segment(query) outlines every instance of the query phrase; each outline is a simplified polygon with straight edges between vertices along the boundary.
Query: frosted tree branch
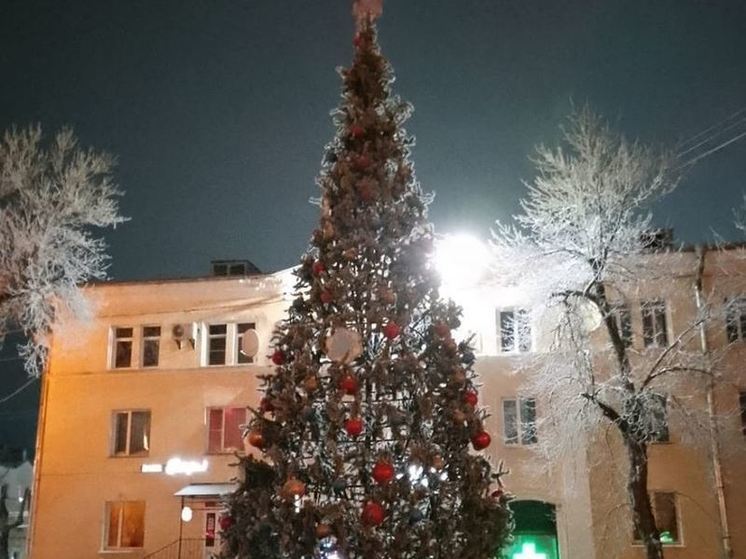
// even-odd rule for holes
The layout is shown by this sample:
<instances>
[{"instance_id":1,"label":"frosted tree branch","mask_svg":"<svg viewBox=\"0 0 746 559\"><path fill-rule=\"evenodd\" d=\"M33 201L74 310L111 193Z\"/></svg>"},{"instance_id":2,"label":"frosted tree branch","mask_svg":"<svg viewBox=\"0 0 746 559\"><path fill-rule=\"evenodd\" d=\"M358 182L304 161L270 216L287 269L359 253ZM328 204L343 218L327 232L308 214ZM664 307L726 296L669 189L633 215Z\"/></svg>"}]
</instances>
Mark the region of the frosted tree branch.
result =
<instances>
[{"instance_id":1,"label":"frosted tree branch","mask_svg":"<svg viewBox=\"0 0 746 559\"><path fill-rule=\"evenodd\" d=\"M39 375L48 351L48 339L56 312L62 306L77 316L85 315L86 308L78 286L92 279L104 279L108 260L103 239L94 237L92 229L114 226L126 220L119 215L118 199L121 194L113 180L112 171L116 161L110 155L80 148L71 129L62 129L45 146L40 126L19 130L14 128L5 132L0 143L0 339L11 330L20 329L28 340L19 350L29 374Z\"/></svg>"}]
</instances>

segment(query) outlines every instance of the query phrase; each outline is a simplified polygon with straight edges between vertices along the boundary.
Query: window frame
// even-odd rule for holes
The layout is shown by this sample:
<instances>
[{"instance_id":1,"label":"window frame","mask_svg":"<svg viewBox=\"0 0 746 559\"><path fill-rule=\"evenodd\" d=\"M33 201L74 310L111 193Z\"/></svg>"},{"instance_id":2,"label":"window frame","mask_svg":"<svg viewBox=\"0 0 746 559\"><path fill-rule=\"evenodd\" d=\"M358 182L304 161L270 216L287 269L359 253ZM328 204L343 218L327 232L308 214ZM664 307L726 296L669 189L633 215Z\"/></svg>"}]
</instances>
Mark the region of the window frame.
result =
<instances>
[{"instance_id":1,"label":"window frame","mask_svg":"<svg viewBox=\"0 0 746 559\"><path fill-rule=\"evenodd\" d=\"M643 344L645 348L664 348L668 347L670 338L669 333L670 323L668 314L668 305L665 299L654 298L640 302L640 311L642 323L642 332ZM663 329L660 328L659 319L662 316L663 324ZM648 333L648 316L651 329ZM663 336L662 344L658 338ZM662 311L658 314L656 310Z\"/></svg>"},{"instance_id":2,"label":"window frame","mask_svg":"<svg viewBox=\"0 0 746 559\"><path fill-rule=\"evenodd\" d=\"M247 325L253 325L253 329L257 331L256 324L256 320L250 319L243 319L239 321L224 322L212 321L203 323L202 332L202 349L200 357L200 366L209 368L224 367L240 367L257 365L258 361L256 357L245 357L251 360L242 362L239 359L241 343L238 330L240 326ZM211 339L225 337L225 355L223 363L210 363L211 343ZM224 326L226 330L224 335L210 335L210 328L214 326Z\"/></svg>"},{"instance_id":3,"label":"window frame","mask_svg":"<svg viewBox=\"0 0 746 559\"><path fill-rule=\"evenodd\" d=\"M140 326L140 367L149 369L158 368L160 365L160 351L161 345L162 329L160 325L150 324ZM145 361L146 349L148 342L156 342L156 360L155 364L146 365ZM146 335L146 329L151 329L153 328L158 328L158 335Z\"/></svg>"},{"instance_id":4,"label":"window frame","mask_svg":"<svg viewBox=\"0 0 746 559\"><path fill-rule=\"evenodd\" d=\"M146 525L145 520L147 504L145 500L118 500L114 501L105 501L104 506L104 523L102 549L106 551L113 551L117 552L122 551L143 549L145 545L145 529ZM125 524L125 512L127 504L142 504L141 526L140 530L142 534L142 541L141 545L131 546L121 546L123 533L123 528ZM111 528L111 520L112 508L117 505L120 506L120 514L117 523L117 542L114 546L110 544Z\"/></svg>"},{"instance_id":5,"label":"window frame","mask_svg":"<svg viewBox=\"0 0 746 559\"><path fill-rule=\"evenodd\" d=\"M652 397L662 402L663 418L663 426L661 430L657 432L653 431L652 426L650 430L651 437L649 439L649 444L667 444L671 442L668 407L668 398L666 394L654 393L653 392Z\"/></svg>"},{"instance_id":6,"label":"window frame","mask_svg":"<svg viewBox=\"0 0 746 559\"><path fill-rule=\"evenodd\" d=\"M679 504L679 500L677 492L670 490L654 490L649 492L653 513L657 524L660 522L657 503L656 496L661 495L667 495L672 497L671 501L673 504L673 511L675 519L676 532L677 540L670 542L665 542L661 541L662 545L668 547L684 547L683 528L682 523L681 510ZM638 536L633 525L633 533L632 537L634 546L643 546L642 540ZM662 530L661 534L665 532L666 530Z\"/></svg>"},{"instance_id":7,"label":"window frame","mask_svg":"<svg viewBox=\"0 0 746 559\"><path fill-rule=\"evenodd\" d=\"M228 454L243 451L243 445L239 444L235 447L226 447L226 410L242 410L244 415L242 424L245 424L248 420L248 410L247 406L239 406L211 406L206 408L206 432L207 436L206 445L206 450L207 454ZM211 420L214 411L221 411L220 438L220 449L215 449L211 448L211 434L215 429L213 430ZM240 433L240 422L239 424L239 435Z\"/></svg>"},{"instance_id":8,"label":"window frame","mask_svg":"<svg viewBox=\"0 0 746 559\"><path fill-rule=\"evenodd\" d=\"M524 446L531 446L538 443L537 414L537 398L533 397L525 397L520 396L512 398L503 398L501 401L501 409L503 426L502 431L503 442L507 446L523 447ZM516 413L513 417L515 436L509 436L508 429L509 423L506 418L506 404L512 404ZM533 410L532 412L533 416L530 421L524 417L528 403Z\"/></svg>"},{"instance_id":9,"label":"window frame","mask_svg":"<svg viewBox=\"0 0 746 559\"><path fill-rule=\"evenodd\" d=\"M524 354L533 352L534 345L533 340L533 332L529 310L522 307L509 307L501 308L497 307L495 311L496 343L497 353L502 354L513 355ZM504 330L503 326L504 322L503 315L513 315L508 319L513 324L510 333L512 344L511 349L506 349L504 342L505 338L503 334Z\"/></svg>"},{"instance_id":10,"label":"window frame","mask_svg":"<svg viewBox=\"0 0 746 559\"><path fill-rule=\"evenodd\" d=\"M746 341L746 296L739 295L725 299L725 321L726 337L728 344L735 343L741 343Z\"/></svg>"},{"instance_id":11,"label":"window frame","mask_svg":"<svg viewBox=\"0 0 746 559\"><path fill-rule=\"evenodd\" d=\"M111 413L111 430L110 457L116 458L143 457L149 456L151 443L152 413L150 409L138 409L125 409L113 410ZM133 430L132 432L133 421L133 413L147 413L147 431L144 435L148 446L143 451L131 452ZM127 415L125 446L125 452L117 452L117 442L119 431L118 417L125 414Z\"/></svg>"},{"instance_id":12,"label":"window frame","mask_svg":"<svg viewBox=\"0 0 746 559\"><path fill-rule=\"evenodd\" d=\"M632 314L629 305L622 302L611 303L611 314L615 322L621 339L625 348L633 347L634 341L634 333L632 325Z\"/></svg>"},{"instance_id":13,"label":"window frame","mask_svg":"<svg viewBox=\"0 0 746 559\"><path fill-rule=\"evenodd\" d=\"M135 359L135 354L136 326L126 326L112 325L110 328L110 347L109 368L112 370L126 370L136 368ZM129 363L125 366L121 366L117 365L119 342L129 342L130 346L129 353ZM130 330L130 336L119 336L119 330Z\"/></svg>"}]
</instances>

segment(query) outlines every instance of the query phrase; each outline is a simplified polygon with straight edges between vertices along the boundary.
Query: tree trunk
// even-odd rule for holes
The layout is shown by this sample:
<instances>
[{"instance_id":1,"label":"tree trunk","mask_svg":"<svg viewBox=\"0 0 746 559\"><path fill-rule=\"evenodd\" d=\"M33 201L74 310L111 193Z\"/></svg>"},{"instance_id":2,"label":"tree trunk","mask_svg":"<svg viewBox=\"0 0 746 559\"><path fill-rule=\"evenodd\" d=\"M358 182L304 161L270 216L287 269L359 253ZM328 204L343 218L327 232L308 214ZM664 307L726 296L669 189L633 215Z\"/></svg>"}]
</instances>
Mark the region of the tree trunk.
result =
<instances>
[{"instance_id":1,"label":"tree trunk","mask_svg":"<svg viewBox=\"0 0 746 559\"><path fill-rule=\"evenodd\" d=\"M628 480L628 493L632 510L633 522L636 533L644 545L647 559L663 559L663 552L658 529L654 518L650 496L648 492L648 467L647 446L643 443L627 440L625 442L628 454L630 468Z\"/></svg>"}]
</instances>

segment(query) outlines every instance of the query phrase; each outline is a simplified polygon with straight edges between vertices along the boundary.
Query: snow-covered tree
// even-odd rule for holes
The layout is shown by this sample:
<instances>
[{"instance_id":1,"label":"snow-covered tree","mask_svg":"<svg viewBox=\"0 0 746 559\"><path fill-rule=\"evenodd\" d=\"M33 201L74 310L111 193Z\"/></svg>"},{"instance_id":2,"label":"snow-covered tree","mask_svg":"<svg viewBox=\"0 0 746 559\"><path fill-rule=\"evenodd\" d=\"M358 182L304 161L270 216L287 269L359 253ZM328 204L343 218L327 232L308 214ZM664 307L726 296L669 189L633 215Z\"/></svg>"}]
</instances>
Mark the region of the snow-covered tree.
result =
<instances>
[{"instance_id":1,"label":"snow-covered tree","mask_svg":"<svg viewBox=\"0 0 746 559\"><path fill-rule=\"evenodd\" d=\"M690 324L682 326L673 335L665 323L665 308L654 308L660 301L641 306L643 344L632 344L631 307L638 304L641 290L672 284L672 267L685 260L673 251L661 255L659 243L666 240L666 232L654 229L650 208L674 189L679 179L672 170L675 162L663 152L627 139L611 130L604 120L586 108L573 113L564 131L562 146L555 148L539 147L534 161L538 170L512 226L499 224L493 233L498 276L524 290L536 322L549 331L548 351L538 353L526 368L526 384L543 399L540 449L550 458L567 457L606 445L587 446L598 433L612 433L627 453L627 467L609 467L610 472L623 472L633 525L650 559L663 558L662 542L648 491L648 446L667 434L667 419L678 413L686 416L689 424L708 422L690 402L698 382L704 389L713 371L696 342L708 311L702 306Z\"/></svg>"},{"instance_id":2,"label":"snow-covered tree","mask_svg":"<svg viewBox=\"0 0 746 559\"><path fill-rule=\"evenodd\" d=\"M735 225L737 229L746 235L746 194L744 194L742 200L741 205L735 213Z\"/></svg>"},{"instance_id":3,"label":"snow-covered tree","mask_svg":"<svg viewBox=\"0 0 746 559\"><path fill-rule=\"evenodd\" d=\"M57 307L63 306L78 316L85 312L85 304L79 292L79 285L91 279L104 279L107 262L104 240L94 236L92 229L113 226L125 220L118 214L118 190L112 179L113 158L107 154L79 148L71 129L62 129L45 145L40 126L20 130L14 129L5 132L0 143L0 341L10 332L17 330L24 334L28 341L18 348L29 374L37 375L41 372L47 351L47 342Z\"/></svg>"}]
</instances>

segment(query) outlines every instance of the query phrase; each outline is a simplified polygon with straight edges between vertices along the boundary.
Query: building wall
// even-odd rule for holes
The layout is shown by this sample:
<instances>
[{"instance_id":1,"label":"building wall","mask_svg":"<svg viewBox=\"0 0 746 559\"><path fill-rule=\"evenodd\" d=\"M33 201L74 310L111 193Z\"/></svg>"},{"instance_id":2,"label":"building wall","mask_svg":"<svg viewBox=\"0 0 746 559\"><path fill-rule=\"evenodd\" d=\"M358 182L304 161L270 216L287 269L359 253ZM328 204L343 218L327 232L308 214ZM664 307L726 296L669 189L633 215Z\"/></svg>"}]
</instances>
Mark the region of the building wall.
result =
<instances>
[{"instance_id":1,"label":"building wall","mask_svg":"<svg viewBox=\"0 0 746 559\"><path fill-rule=\"evenodd\" d=\"M262 349L269 345L272 326L285 315L288 287L287 274L257 278L103 284L87 291L95 306L94 319L87 325L64 321L54 340L50 367L45 380L44 408L40 429L32 543L32 558L142 557L178 538L181 501L172 494L192 482L227 482L234 474L231 455L207 455L206 407L256 405L258 398L256 372L269 371L263 349L256 364L234 367L200 367L204 332L197 336L194 350L189 343L180 350L171 338L172 324L256 321ZM465 308L461 335L474 334L478 352L477 368L483 385L479 397L492 414L486 423L495 441L485 453L506 463L508 489L519 499L541 500L556 506L559 547L563 559L641 559L643 549L634 545L625 491L626 457L614 432L601 425L582 451L551 464L541 460L530 445L504 444L503 399L523 396L537 397L537 415L541 418L547 394L526 394L525 382L535 354L548 351L552 335L543 324L532 324L533 353L510 355L500 354L495 309L520 308L528 303L520 288L498 289L490 285L460 287L449 293ZM710 439L705 436L697 446L688 444L686 419L671 416L671 442L650 447L650 489L676 492L682 545L665 547L667 559L719 559L721 532ZM734 344L727 349L722 317L715 317L705 334L722 375L714 390L726 507L736 559L746 553L746 535L738 528L746 523L746 482L741 474L746 452L738 409L738 390L746 391L743 367L746 344ZM634 332L639 343L641 331L638 301L659 296L667 299L670 340L697 316L693 289L697 262L695 253L655 256L661 276L628 290ZM161 362L157 369L110 370L111 326L161 324ZM103 548L105 502L116 500L146 500L145 545L141 550L118 553ZM111 457L112 410L151 409L151 445L148 457ZM746 293L744 259L739 253L708 254L702 291L716 303L728 295ZM171 457L209 461L209 471L188 477L141 473L142 463L164 463ZM182 525L185 537L202 537L204 527L199 511L192 522ZM698 409L706 409L707 394L698 380L690 397Z\"/></svg>"},{"instance_id":2,"label":"building wall","mask_svg":"<svg viewBox=\"0 0 746 559\"><path fill-rule=\"evenodd\" d=\"M245 406L257 403L257 373L268 370L265 352L272 330L284 311L282 277L258 279L215 279L207 281L101 285L88 290L95 307L95 317L86 325L70 322L59 329L53 344L49 370L45 378L43 419L40 427L38 461L31 548L34 559L80 559L104 556L141 557L178 539L181 502L173 493L190 483L227 482L235 475L233 454L207 454L206 407ZM255 365L199 367L205 340L196 339L196 349L186 342L180 350L170 334L174 324L237 322L255 322L261 349ZM110 327L135 326L161 324L160 366L151 369L111 370L110 365ZM134 551L105 550L105 502L119 501L146 500L144 548ZM148 456L112 457L113 410L147 409L151 411L150 446ZM164 464L172 457L198 461L207 459L208 471L190 476L140 472L143 464ZM184 537L203 537L200 517L184 526Z\"/></svg>"}]
</instances>

